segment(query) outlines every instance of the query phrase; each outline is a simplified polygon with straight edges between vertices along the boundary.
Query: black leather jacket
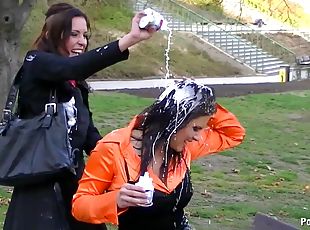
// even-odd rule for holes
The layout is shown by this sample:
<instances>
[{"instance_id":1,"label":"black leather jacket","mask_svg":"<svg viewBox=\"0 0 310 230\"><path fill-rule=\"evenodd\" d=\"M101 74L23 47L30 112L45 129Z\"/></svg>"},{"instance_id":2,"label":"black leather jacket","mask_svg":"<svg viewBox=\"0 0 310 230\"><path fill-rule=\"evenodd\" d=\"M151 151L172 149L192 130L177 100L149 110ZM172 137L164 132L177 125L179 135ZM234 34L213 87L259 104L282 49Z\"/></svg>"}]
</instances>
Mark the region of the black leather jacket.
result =
<instances>
[{"instance_id":1,"label":"black leather jacket","mask_svg":"<svg viewBox=\"0 0 310 230\"><path fill-rule=\"evenodd\" d=\"M29 51L26 56L23 65L23 71L18 100L18 110L21 118L28 118L43 112L45 104L49 101L51 90L56 89L58 102L68 102L74 95L76 102L76 106L78 110L78 132L74 136L72 145L88 153L94 148L96 143L101 137L98 131L94 126L91 113L89 109L88 97L89 89L85 80L93 74L102 69L123 60L127 59L129 54L128 50L121 52L118 47L118 40L109 44L87 52L75 57L63 57L56 54L39 51ZM73 87L68 80L77 80L77 87Z\"/></svg>"}]
</instances>

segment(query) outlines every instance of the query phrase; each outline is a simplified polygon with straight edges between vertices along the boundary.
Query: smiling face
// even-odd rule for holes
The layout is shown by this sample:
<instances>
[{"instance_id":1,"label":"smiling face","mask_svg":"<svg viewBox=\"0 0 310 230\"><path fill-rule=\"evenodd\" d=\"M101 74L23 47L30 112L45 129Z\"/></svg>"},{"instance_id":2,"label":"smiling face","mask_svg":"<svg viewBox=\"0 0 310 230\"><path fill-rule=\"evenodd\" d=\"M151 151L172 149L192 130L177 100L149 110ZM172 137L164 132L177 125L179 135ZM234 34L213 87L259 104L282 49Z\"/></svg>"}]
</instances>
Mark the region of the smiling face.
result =
<instances>
[{"instance_id":1,"label":"smiling face","mask_svg":"<svg viewBox=\"0 0 310 230\"><path fill-rule=\"evenodd\" d=\"M71 57L74 56L84 53L88 43L88 30L87 23L84 17L75 17L73 18L72 19L72 29L70 35L66 40L65 42L65 46L66 50L62 50L60 47L60 52L67 55Z\"/></svg>"},{"instance_id":2,"label":"smiling face","mask_svg":"<svg viewBox=\"0 0 310 230\"><path fill-rule=\"evenodd\" d=\"M187 142L196 141L197 141L201 138L200 133L203 129L207 127L207 124L211 116L201 116L192 120L183 128L177 131L177 133L171 136L170 142L169 146L173 149L178 152L181 152Z\"/></svg>"}]
</instances>

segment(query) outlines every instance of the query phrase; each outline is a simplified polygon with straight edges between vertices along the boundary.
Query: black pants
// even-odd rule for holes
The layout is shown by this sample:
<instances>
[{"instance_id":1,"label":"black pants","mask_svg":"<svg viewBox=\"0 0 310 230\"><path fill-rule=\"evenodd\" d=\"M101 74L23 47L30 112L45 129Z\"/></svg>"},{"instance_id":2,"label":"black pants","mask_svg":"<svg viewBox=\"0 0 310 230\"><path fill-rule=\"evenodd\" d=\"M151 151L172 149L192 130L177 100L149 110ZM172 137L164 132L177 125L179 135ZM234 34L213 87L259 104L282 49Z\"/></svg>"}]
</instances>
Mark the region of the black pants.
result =
<instances>
[{"instance_id":1,"label":"black pants","mask_svg":"<svg viewBox=\"0 0 310 230\"><path fill-rule=\"evenodd\" d=\"M80 222L74 219L74 218L71 214L71 199L66 198L66 202L64 202L60 186L54 183L46 183L48 184L33 185L31 186L15 188L12 196L10 205L5 219L4 230L105 230L107 229L105 225L97 225Z\"/></svg>"}]
</instances>

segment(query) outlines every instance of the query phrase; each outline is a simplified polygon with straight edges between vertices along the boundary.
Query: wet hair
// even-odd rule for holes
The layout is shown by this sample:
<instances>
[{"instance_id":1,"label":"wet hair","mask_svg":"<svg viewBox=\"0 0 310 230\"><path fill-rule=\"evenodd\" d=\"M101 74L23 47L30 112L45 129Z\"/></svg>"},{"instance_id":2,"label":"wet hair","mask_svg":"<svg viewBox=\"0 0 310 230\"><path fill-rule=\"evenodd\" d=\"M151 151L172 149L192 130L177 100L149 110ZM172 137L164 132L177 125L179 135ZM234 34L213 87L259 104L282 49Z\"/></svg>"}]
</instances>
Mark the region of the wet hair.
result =
<instances>
[{"instance_id":1,"label":"wet hair","mask_svg":"<svg viewBox=\"0 0 310 230\"><path fill-rule=\"evenodd\" d=\"M138 118L134 128L142 130L142 140L141 163L140 173L142 174L146 171L149 164L154 157L155 149L162 145L164 146L164 164L161 169L164 177L166 177L168 165L172 159L175 165L182 158L181 153L174 152L169 146L171 136L179 130L183 128L192 120L202 116L208 116L213 115L216 111L216 106L214 90L210 87L198 84L191 80L184 80L175 83L167 88L156 100L152 105L144 110L138 117Z\"/></svg>"},{"instance_id":2,"label":"wet hair","mask_svg":"<svg viewBox=\"0 0 310 230\"><path fill-rule=\"evenodd\" d=\"M69 4L64 3L60 4L57 4L50 7L46 13L46 18L45 23L42 29L41 33L34 43L32 48L39 50L47 52L56 53L60 55L64 55L59 52L59 48L63 48L63 50L66 50L65 45L65 41L70 37L72 30L72 19L75 17L81 17L85 18L87 25L88 30L90 30L90 24L87 16L80 10L76 8ZM89 37L87 37L87 47L89 42Z\"/></svg>"}]
</instances>

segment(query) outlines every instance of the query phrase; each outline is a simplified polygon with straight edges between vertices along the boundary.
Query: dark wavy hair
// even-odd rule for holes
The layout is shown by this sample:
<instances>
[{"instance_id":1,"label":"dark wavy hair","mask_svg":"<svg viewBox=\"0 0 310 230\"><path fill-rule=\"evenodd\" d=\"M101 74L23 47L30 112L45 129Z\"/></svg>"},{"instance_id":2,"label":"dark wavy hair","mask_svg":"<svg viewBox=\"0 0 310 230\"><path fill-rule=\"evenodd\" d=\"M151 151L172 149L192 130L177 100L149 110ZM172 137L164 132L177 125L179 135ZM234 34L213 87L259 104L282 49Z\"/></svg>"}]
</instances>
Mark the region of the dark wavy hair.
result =
<instances>
[{"instance_id":1,"label":"dark wavy hair","mask_svg":"<svg viewBox=\"0 0 310 230\"><path fill-rule=\"evenodd\" d=\"M158 98L154 103L139 114L135 127L137 129L142 130L142 140L141 163L140 173L143 175L154 156L155 149L162 145L164 146L164 150L166 153L164 159L164 164L161 169L164 176L166 178L168 166L171 160L173 160L175 166L181 158L181 153L177 153L169 147L170 137L179 130L183 128L192 120L201 116L211 115L216 112L216 106L214 90L210 87L198 84L191 80L184 80L175 83L166 89Z\"/></svg>"},{"instance_id":2,"label":"dark wavy hair","mask_svg":"<svg viewBox=\"0 0 310 230\"><path fill-rule=\"evenodd\" d=\"M70 4L66 3L58 3L54 4L50 6L45 14L46 17L45 20L51 16L66 10L74 8L74 6Z\"/></svg>"},{"instance_id":3,"label":"dark wavy hair","mask_svg":"<svg viewBox=\"0 0 310 230\"><path fill-rule=\"evenodd\" d=\"M76 8L69 4L57 4L51 6L46 13L46 18L45 23L42 29L41 33L33 44L33 48L39 50L47 52L56 53L62 55L59 51L59 47L62 47L65 51L65 42L70 36L72 29L72 19L75 17L81 17L85 18L87 25L88 30L91 31L90 23L88 17L80 9ZM86 51L89 43L89 37L87 37L87 44Z\"/></svg>"}]
</instances>

